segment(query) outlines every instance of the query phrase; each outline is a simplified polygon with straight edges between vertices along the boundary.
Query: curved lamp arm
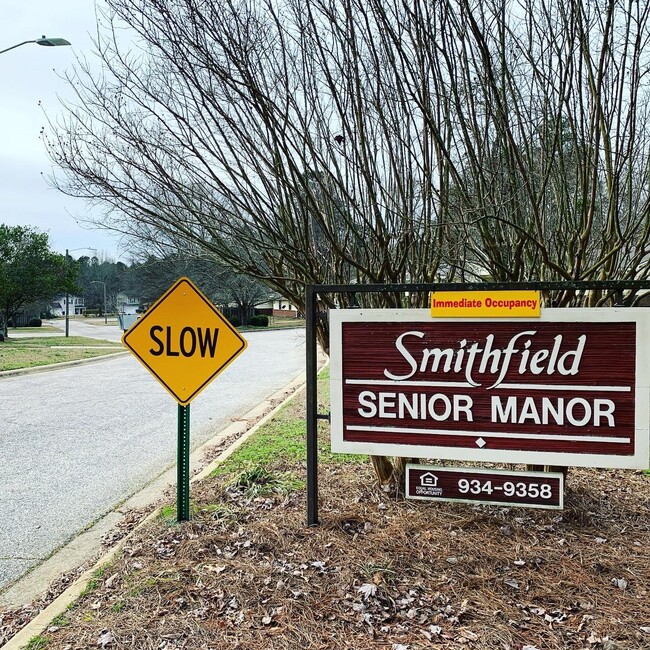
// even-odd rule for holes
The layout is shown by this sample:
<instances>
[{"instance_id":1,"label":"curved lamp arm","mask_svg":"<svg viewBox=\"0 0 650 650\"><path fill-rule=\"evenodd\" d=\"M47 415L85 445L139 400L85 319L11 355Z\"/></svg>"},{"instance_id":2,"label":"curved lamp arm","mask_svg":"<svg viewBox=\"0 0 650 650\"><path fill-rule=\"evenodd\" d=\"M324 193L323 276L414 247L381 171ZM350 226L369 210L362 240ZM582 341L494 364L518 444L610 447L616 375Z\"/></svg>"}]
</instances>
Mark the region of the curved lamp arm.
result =
<instances>
[{"instance_id":1,"label":"curved lamp arm","mask_svg":"<svg viewBox=\"0 0 650 650\"><path fill-rule=\"evenodd\" d=\"M44 46L58 46L71 45L71 43L65 39L61 38L47 38L43 35L40 39L31 40L27 40L0 51L0 55L1 54L26 44L33 43Z\"/></svg>"}]
</instances>

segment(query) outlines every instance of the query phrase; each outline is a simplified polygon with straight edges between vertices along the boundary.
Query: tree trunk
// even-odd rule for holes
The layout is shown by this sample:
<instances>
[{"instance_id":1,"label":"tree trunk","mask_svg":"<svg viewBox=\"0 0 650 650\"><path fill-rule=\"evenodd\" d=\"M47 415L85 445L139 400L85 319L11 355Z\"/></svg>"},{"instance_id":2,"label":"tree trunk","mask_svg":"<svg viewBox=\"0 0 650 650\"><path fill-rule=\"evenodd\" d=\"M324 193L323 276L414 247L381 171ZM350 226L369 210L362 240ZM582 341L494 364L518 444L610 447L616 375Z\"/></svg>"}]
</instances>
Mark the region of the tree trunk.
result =
<instances>
[{"instance_id":1,"label":"tree trunk","mask_svg":"<svg viewBox=\"0 0 650 650\"><path fill-rule=\"evenodd\" d=\"M373 468L380 484L381 485L389 484L393 478L394 470L393 465L387 457L383 456L373 456L370 456L370 458Z\"/></svg>"}]
</instances>

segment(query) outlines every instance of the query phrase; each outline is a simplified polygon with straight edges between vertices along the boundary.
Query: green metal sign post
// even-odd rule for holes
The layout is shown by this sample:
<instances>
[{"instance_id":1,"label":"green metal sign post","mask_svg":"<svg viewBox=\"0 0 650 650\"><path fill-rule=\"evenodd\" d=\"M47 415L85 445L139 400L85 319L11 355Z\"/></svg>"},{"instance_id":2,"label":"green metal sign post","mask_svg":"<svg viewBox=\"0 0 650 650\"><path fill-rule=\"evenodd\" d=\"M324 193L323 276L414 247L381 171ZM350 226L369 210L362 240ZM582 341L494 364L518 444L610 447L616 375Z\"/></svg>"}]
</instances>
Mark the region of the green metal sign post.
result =
<instances>
[{"instance_id":1,"label":"green metal sign post","mask_svg":"<svg viewBox=\"0 0 650 650\"><path fill-rule=\"evenodd\" d=\"M190 517L189 497L190 491L189 481L190 475L189 460L190 452L190 404L184 405L178 404L178 440L177 463L177 519L179 522L184 521L188 521Z\"/></svg>"}]
</instances>

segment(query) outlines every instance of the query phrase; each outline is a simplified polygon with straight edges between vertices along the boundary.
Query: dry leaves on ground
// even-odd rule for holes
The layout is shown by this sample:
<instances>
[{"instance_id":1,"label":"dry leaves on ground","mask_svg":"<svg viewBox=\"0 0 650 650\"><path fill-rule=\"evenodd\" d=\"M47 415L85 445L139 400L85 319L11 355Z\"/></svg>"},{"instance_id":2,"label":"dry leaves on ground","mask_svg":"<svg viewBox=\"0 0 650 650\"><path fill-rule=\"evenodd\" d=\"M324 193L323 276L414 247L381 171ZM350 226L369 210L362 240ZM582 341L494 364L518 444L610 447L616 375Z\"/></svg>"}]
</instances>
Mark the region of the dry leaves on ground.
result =
<instances>
[{"instance_id":1,"label":"dry leaves on ground","mask_svg":"<svg viewBox=\"0 0 650 650\"><path fill-rule=\"evenodd\" d=\"M330 463L321 470L321 526L306 528L304 493L252 495L219 477L202 482L192 493L198 507L192 521L181 525L159 520L129 538L121 556L97 578L94 586L46 637L50 648L219 649L353 649L370 647L412 650L423 648L467 648L505 650L630 650L650 647L650 566L647 548L650 482L647 476L624 471L570 470L564 512L392 500L376 487L368 466ZM274 470L303 472L299 465Z\"/></svg>"}]
</instances>

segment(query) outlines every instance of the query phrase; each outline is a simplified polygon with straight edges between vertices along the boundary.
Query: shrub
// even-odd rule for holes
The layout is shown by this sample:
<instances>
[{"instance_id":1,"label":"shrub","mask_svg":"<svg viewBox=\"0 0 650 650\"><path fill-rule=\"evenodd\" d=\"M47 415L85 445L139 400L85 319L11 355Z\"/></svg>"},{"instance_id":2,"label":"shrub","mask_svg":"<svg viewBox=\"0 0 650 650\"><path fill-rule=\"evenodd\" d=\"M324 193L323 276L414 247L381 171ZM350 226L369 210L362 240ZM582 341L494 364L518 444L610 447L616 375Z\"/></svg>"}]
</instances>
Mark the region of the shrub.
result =
<instances>
[{"instance_id":1,"label":"shrub","mask_svg":"<svg viewBox=\"0 0 650 650\"><path fill-rule=\"evenodd\" d=\"M42 320L39 318L33 318L28 321L28 327L41 327L42 325Z\"/></svg>"},{"instance_id":2,"label":"shrub","mask_svg":"<svg viewBox=\"0 0 650 650\"><path fill-rule=\"evenodd\" d=\"M257 315L251 317L248 321L248 325L256 327L268 327L269 323L269 319L267 315Z\"/></svg>"},{"instance_id":3,"label":"shrub","mask_svg":"<svg viewBox=\"0 0 650 650\"><path fill-rule=\"evenodd\" d=\"M241 319L236 316L228 316L227 318L231 325L235 327L240 327L241 325Z\"/></svg>"}]
</instances>

